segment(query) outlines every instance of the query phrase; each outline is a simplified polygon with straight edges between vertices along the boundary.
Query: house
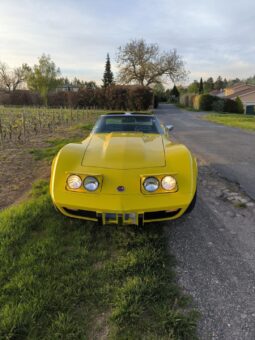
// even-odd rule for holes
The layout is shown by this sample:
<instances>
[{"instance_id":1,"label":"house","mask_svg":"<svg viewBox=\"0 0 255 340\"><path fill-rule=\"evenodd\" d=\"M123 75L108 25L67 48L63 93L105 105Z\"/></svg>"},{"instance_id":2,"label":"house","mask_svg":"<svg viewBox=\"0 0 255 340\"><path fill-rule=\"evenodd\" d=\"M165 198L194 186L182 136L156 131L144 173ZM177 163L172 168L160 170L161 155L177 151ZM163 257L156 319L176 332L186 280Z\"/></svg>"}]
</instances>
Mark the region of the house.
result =
<instances>
[{"instance_id":1,"label":"house","mask_svg":"<svg viewBox=\"0 0 255 340\"><path fill-rule=\"evenodd\" d=\"M244 108L244 113L247 114L255 114L255 85L246 84L242 83L238 83L230 87L225 89L225 97L223 98L228 98L234 100L238 97L240 98L243 104Z\"/></svg>"},{"instance_id":2,"label":"house","mask_svg":"<svg viewBox=\"0 0 255 340\"><path fill-rule=\"evenodd\" d=\"M219 90L212 90L209 94L213 96L216 96L222 98L225 96L224 91L223 89Z\"/></svg>"},{"instance_id":3,"label":"house","mask_svg":"<svg viewBox=\"0 0 255 340\"><path fill-rule=\"evenodd\" d=\"M77 92L79 91L79 87L71 84L64 84L62 85L57 87L56 90L57 94L59 92Z\"/></svg>"}]
</instances>

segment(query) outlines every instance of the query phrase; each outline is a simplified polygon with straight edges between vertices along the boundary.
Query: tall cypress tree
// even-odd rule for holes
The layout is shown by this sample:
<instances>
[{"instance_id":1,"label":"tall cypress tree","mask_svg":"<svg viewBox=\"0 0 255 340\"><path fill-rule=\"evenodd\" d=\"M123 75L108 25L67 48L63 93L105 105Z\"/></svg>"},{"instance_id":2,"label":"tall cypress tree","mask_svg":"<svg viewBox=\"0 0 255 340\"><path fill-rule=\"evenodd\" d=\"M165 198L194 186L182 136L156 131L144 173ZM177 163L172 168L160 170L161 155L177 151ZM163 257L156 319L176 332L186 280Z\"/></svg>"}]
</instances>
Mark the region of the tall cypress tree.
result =
<instances>
[{"instance_id":1,"label":"tall cypress tree","mask_svg":"<svg viewBox=\"0 0 255 340\"><path fill-rule=\"evenodd\" d=\"M105 66L105 70L102 81L103 81L103 87L105 87L105 88L112 84L113 84L113 74L111 70L111 64L110 60L109 53L107 53L106 63Z\"/></svg>"},{"instance_id":2,"label":"tall cypress tree","mask_svg":"<svg viewBox=\"0 0 255 340\"><path fill-rule=\"evenodd\" d=\"M200 80L199 87L199 94L203 94L204 90L202 77Z\"/></svg>"}]
</instances>

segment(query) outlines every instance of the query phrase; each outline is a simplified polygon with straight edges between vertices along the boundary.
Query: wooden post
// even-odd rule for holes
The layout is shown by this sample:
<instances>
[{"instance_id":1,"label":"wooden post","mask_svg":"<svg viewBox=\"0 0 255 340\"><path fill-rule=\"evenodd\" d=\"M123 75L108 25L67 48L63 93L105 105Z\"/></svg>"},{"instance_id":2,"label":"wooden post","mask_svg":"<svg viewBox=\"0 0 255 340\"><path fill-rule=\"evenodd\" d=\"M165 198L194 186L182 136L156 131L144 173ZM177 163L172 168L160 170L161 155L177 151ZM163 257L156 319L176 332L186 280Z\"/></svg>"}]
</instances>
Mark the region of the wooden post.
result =
<instances>
[{"instance_id":1,"label":"wooden post","mask_svg":"<svg viewBox=\"0 0 255 340\"><path fill-rule=\"evenodd\" d=\"M22 115L22 128L23 130L24 142L26 138L26 132L25 117L25 113L23 110Z\"/></svg>"},{"instance_id":2,"label":"wooden post","mask_svg":"<svg viewBox=\"0 0 255 340\"><path fill-rule=\"evenodd\" d=\"M1 117L0 119L0 138L2 147L3 149L3 143L4 145L3 140L3 133L2 126Z\"/></svg>"}]
</instances>

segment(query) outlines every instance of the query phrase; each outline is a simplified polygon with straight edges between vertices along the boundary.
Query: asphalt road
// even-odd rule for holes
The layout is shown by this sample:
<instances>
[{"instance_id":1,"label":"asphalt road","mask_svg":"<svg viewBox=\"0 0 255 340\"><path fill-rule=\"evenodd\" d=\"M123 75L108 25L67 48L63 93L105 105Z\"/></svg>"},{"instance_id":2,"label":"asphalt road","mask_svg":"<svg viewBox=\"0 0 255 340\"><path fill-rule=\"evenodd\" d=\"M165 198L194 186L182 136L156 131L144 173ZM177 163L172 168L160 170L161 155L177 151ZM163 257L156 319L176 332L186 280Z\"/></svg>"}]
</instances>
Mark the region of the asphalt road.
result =
<instances>
[{"instance_id":1,"label":"asphalt road","mask_svg":"<svg viewBox=\"0 0 255 340\"><path fill-rule=\"evenodd\" d=\"M253 146L255 142L255 134L243 132L238 129L223 127L199 120L198 114L182 111L170 105L161 105L156 112L160 119L175 126L174 138L188 145L196 155L203 158L207 163L200 162L198 192L198 202L193 212L188 217L167 223L165 227L168 240L170 253L176 257L177 265L177 276L179 283L187 293L193 297L193 304L201 313L198 332L199 338L205 340L213 339L232 340L255 340L255 206L241 209L230 202L223 199L221 193L227 191L236 193L240 187L217 175L218 171L227 178L238 181L251 194L255 193L254 179L255 175L255 159Z\"/></svg>"},{"instance_id":2,"label":"asphalt road","mask_svg":"<svg viewBox=\"0 0 255 340\"><path fill-rule=\"evenodd\" d=\"M200 114L179 109L173 105L167 104L161 104L155 112L163 122L174 125L173 135L186 144L198 155L210 162L211 166L218 170L220 174L232 181L239 183L242 188L255 200L255 133L212 123L199 119Z\"/></svg>"}]
</instances>

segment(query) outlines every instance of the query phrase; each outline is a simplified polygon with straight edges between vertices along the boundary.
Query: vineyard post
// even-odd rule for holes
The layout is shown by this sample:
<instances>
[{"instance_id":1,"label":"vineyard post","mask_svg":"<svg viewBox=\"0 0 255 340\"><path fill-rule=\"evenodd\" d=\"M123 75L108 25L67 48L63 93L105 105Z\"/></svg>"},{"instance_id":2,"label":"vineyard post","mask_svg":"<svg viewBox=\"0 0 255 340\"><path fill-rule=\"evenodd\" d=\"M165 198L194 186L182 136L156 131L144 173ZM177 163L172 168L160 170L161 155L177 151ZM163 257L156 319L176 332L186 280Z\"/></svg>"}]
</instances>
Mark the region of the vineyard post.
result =
<instances>
[{"instance_id":1,"label":"vineyard post","mask_svg":"<svg viewBox=\"0 0 255 340\"><path fill-rule=\"evenodd\" d=\"M71 107L70 117L71 115L70 121L72 126L73 118L73 111Z\"/></svg>"},{"instance_id":2,"label":"vineyard post","mask_svg":"<svg viewBox=\"0 0 255 340\"><path fill-rule=\"evenodd\" d=\"M3 137L2 125L1 118L0 119L0 137L2 148L4 148Z\"/></svg>"},{"instance_id":3,"label":"vineyard post","mask_svg":"<svg viewBox=\"0 0 255 340\"><path fill-rule=\"evenodd\" d=\"M39 109L38 114L38 118L40 133L42 131L42 127L41 114Z\"/></svg>"},{"instance_id":4,"label":"vineyard post","mask_svg":"<svg viewBox=\"0 0 255 340\"><path fill-rule=\"evenodd\" d=\"M22 113L22 128L23 130L24 142L26 138L26 131L25 116L25 109Z\"/></svg>"}]
</instances>

